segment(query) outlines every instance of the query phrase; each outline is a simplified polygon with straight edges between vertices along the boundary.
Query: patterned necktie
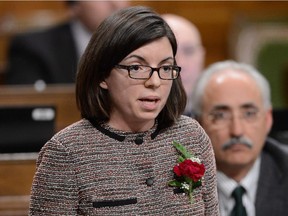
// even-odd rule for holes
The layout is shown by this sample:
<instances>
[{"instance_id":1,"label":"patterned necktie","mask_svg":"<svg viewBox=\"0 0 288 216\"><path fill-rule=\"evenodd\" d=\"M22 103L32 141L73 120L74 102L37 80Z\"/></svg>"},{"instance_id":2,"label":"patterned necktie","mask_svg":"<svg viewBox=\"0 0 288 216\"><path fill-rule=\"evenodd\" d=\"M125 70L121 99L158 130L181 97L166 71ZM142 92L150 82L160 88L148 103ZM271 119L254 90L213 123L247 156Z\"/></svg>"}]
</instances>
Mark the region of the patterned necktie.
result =
<instances>
[{"instance_id":1,"label":"patterned necktie","mask_svg":"<svg viewBox=\"0 0 288 216\"><path fill-rule=\"evenodd\" d=\"M247 216L246 210L244 206L243 205L242 201L242 197L245 192L245 189L241 186L237 186L234 190L232 194L232 196L235 200L235 205L232 211L230 216Z\"/></svg>"}]
</instances>

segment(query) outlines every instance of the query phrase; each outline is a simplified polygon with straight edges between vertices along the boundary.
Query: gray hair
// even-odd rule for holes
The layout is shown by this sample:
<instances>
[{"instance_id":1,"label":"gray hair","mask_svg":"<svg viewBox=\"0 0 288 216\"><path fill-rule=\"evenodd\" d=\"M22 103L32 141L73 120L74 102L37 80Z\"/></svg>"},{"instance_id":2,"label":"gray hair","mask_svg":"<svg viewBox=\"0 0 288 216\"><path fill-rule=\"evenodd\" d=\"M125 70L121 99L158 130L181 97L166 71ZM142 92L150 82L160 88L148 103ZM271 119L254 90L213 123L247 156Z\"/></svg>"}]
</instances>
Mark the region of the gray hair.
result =
<instances>
[{"instance_id":1,"label":"gray hair","mask_svg":"<svg viewBox=\"0 0 288 216\"><path fill-rule=\"evenodd\" d=\"M265 77L258 71L252 66L244 63L239 63L232 60L217 62L211 65L205 70L203 71L195 85L192 96L192 110L196 117L200 116L202 112L202 98L206 87L208 83L212 76L218 72L222 71L226 69L233 69L241 72L246 74L252 78L257 84L260 90L263 100L263 104L266 109L270 109L272 106L270 92L270 87L269 83Z\"/></svg>"}]
</instances>

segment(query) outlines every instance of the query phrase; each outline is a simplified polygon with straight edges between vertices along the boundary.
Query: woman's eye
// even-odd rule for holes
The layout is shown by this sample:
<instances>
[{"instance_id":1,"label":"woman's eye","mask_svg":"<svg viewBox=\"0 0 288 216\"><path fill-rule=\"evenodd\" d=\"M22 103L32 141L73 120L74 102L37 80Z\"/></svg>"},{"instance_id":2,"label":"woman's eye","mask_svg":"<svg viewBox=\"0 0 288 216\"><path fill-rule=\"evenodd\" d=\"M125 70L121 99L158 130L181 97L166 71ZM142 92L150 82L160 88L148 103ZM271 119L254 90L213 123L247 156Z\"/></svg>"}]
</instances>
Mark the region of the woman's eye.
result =
<instances>
[{"instance_id":1,"label":"woman's eye","mask_svg":"<svg viewBox=\"0 0 288 216\"><path fill-rule=\"evenodd\" d=\"M161 67L163 71L167 72L171 71L171 66L163 66Z\"/></svg>"},{"instance_id":2,"label":"woman's eye","mask_svg":"<svg viewBox=\"0 0 288 216\"><path fill-rule=\"evenodd\" d=\"M140 70L140 66L138 65L131 65L129 69L131 70L129 71L136 71Z\"/></svg>"}]
</instances>

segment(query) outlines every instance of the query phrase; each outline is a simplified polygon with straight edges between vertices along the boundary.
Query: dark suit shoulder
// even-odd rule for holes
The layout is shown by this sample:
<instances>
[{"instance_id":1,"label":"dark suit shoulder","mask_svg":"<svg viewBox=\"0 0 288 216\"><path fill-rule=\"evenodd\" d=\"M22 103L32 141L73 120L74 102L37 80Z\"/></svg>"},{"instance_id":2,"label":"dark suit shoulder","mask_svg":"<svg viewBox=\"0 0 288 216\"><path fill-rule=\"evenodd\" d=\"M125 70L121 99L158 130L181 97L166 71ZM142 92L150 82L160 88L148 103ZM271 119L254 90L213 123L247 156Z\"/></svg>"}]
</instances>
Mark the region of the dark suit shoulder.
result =
<instances>
[{"instance_id":1,"label":"dark suit shoulder","mask_svg":"<svg viewBox=\"0 0 288 216\"><path fill-rule=\"evenodd\" d=\"M259 177L258 182L255 207L256 207L256 216L271 216L269 215L277 216L288 215L288 207L287 209L288 201L288 183L287 185L288 177L288 156L286 152L281 149L280 145L285 145L280 143L275 140L268 138L265 143L264 148L261 155L261 164L260 173Z\"/></svg>"},{"instance_id":2,"label":"dark suit shoulder","mask_svg":"<svg viewBox=\"0 0 288 216\"><path fill-rule=\"evenodd\" d=\"M16 44L21 44L21 46L34 44L33 48L34 47L36 47L35 44L43 46L44 44L50 45L46 43L48 42L55 39L52 38L59 38L59 36L68 38L71 34L71 30L70 23L68 22L66 23L62 23L58 25L45 29L37 30L26 32L21 33L14 36L11 40L11 45Z\"/></svg>"},{"instance_id":3,"label":"dark suit shoulder","mask_svg":"<svg viewBox=\"0 0 288 216\"><path fill-rule=\"evenodd\" d=\"M272 138L268 137L266 140L263 151L264 154L269 154L271 157L275 162L277 166L278 167L280 168L282 172L287 174L288 176L288 153L285 144L281 143L276 140Z\"/></svg>"},{"instance_id":4,"label":"dark suit shoulder","mask_svg":"<svg viewBox=\"0 0 288 216\"><path fill-rule=\"evenodd\" d=\"M74 39L72 34L72 30L69 22L67 23L62 23L56 26L43 30L23 33L16 36L12 39L8 51L8 58L9 60L6 75L7 73L6 83L13 84L29 84L33 83L37 80L43 80L47 83L72 83L74 82L77 66L78 56Z\"/></svg>"}]
</instances>

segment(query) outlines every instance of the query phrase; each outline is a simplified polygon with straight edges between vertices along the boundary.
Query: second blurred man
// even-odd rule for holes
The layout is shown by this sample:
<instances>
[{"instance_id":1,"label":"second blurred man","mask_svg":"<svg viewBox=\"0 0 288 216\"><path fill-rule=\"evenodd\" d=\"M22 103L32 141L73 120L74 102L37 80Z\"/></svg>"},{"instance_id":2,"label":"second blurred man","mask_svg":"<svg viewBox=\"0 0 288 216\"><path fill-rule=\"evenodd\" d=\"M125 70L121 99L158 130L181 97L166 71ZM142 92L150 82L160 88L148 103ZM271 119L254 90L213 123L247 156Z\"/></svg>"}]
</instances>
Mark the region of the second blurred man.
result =
<instances>
[{"instance_id":1,"label":"second blurred man","mask_svg":"<svg viewBox=\"0 0 288 216\"><path fill-rule=\"evenodd\" d=\"M198 77L202 71L204 66L205 60L205 50L202 44L201 36L196 26L187 19L183 17L173 14L163 14L162 16L169 25L173 31L176 37L178 45L178 48L176 56L177 65L181 66L181 77L185 90L187 94L187 105L184 114L190 116L192 115L192 103L191 98L195 82Z\"/></svg>"}]
</instances>

